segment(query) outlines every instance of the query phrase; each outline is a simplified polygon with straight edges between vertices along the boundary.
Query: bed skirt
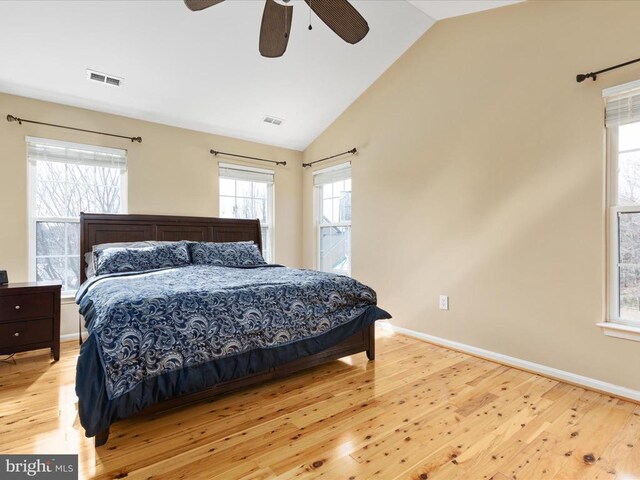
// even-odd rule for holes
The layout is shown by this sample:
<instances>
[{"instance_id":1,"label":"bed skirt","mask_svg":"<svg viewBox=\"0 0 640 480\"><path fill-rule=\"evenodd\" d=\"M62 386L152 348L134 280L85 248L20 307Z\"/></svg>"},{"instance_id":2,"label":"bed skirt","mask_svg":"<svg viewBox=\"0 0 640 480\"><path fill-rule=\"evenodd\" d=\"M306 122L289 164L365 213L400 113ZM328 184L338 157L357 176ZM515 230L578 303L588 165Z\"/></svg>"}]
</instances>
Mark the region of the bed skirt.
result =
<instances>
[{"instance_id":1,"label":"bed skirt","mask_svg":"<svg viewBox=\"0 0 640 480\"><path fill-rule=\"evenodd\" d=\"M79 399L78 406L79 419L87 437L92 437L105 430L116 421L130 417L153 405L172 398L202 391L221 383L260 373L301 358L318 353L334 346L371 325L377 320L391 318L388 313L376 306L370 306L361 315L342 325L320 335L276 347L258 349L200 364L146 379L129 392L110 400L107 395L104 374L95 337L91 335L81 348L77 365L76 380L76 393Z\"/></svg>"}]
</instances>

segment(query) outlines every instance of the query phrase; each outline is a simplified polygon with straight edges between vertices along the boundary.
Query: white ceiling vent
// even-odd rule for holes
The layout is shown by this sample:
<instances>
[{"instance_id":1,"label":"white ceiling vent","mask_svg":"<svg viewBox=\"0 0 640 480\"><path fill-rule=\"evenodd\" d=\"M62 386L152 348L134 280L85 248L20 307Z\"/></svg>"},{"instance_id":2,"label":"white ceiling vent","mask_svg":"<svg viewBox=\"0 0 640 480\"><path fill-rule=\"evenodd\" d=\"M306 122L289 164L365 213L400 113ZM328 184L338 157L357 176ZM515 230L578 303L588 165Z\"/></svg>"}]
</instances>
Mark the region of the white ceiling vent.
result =
<instances>
[{"instance_id":1,"label":"white ceiling vent","mask_svg":"<svg viewBox=\"0 0 640 480\"><path fill-rule=\"evenodd\" d=\"M266 116L265 116L263 120L265 123L272 124L277 126L281 125L284 121L284 120L279 118L268 115Z\"/></svg>"},{"instance_id":2,"label":"white ceiling vent","mask_svg":"<svg viewBox=\"0 0 640 480\"><path fill-rule=\"evenodd\" d=\"M124 78L117 77L88 69L86 71L87 75L87 79L93 81L113 86L121 86L123 82Z\"/></svg>"}]
</instances>

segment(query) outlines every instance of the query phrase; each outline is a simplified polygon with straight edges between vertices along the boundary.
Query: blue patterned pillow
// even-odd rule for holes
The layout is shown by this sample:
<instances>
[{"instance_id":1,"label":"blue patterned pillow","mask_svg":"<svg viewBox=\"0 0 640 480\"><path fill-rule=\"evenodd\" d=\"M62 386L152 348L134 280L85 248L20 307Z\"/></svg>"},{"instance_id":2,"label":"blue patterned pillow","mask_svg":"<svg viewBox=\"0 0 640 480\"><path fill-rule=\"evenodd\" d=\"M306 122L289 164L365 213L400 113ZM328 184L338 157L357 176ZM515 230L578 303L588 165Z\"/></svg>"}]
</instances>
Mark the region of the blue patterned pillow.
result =
<instances>
[{"instance_id":1,"label":"blue patterned pillow","mask_svg":"<svg viewBox=\"0 0 640 480\"><path fill-rule=\"evenodd\" d=\"M153 270L155 269L185 266L190 264L190 258L188 248L186 242L177 242L175 243L151 246L140 248L111 248L104 250L98 250L94 252L94 262L96 275L100 275L116 273Z\"/></svg>"},{"instance_id":2,"label":"blue patterned pillow","mask_svg":"<svg viewBox=\"0 0 640 480\"><path fill-rule=\"evenodd\" d=\"M235 266L250 266L266 264L257 246L252 242L239 242L211 243L208 242L204 243L190 243L189 247L193 264L200 265L210 265L234 267Z\"/></svg>"}]
</instances>

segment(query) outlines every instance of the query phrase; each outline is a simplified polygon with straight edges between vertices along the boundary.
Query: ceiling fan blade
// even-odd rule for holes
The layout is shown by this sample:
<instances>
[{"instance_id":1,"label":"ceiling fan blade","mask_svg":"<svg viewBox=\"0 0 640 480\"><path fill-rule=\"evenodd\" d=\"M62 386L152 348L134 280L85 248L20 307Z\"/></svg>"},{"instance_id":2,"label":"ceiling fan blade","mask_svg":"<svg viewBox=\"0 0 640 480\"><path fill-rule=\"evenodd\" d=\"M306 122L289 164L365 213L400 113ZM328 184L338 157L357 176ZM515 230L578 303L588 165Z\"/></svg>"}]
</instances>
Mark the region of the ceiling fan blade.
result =
<instances>
[{"instance_id":1,"label":"ceiling fan blade","mask_svg":"<svg viewBox=\"0 0 640 480\"><path fill-rule=\"evenodd\" d=\"M272 58L279 57L283 55L286 50L291 29L293 7L282 5L272 0L266 0L265 6L262 19L259 44L259 50L262 56Z\"/></svg>"},{"instance_id":2,"label":"ceiling fan blade","mask_svg":"<svg viewBox=\"0 0 640 480\"><path fill-rule=\"evenodd\" d=\"M367 22L347 0L305 0L316 15L339 36L345 41L351 44L357 43L363 39L369 31L369 27Z\"/></svg>"},{"instance_id":3,"label":"ceiling fan blade","mask_svg":"<svg viewBox=\"0 0 640 480\"><path fill-rule=\"evenodd\" d=\"M199 11L223 2L225 0L184 0L185 5L192 11Z\"/></svg>"}]
</instances>

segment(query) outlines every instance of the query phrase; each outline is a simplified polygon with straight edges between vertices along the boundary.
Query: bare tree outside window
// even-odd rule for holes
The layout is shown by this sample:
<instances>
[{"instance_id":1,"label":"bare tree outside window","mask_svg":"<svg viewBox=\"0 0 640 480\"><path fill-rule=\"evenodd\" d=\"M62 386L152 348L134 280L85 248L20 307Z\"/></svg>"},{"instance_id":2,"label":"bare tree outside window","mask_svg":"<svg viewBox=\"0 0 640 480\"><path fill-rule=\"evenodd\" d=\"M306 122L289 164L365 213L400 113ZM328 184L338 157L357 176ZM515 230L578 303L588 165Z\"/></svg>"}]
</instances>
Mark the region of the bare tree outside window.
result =
<instances>
[{"instance_id":1,"label":"bare tree outside window","mask_svg":"<svg viewBox=\"0 0 640 480\"><path fill-rule=\"evenodd\" d=\"M79 218L80 212L103 213L119 213L122 209L122 176L124 171L121 167L104 165L99 163L89 164L78 163L77 158L71 158L68 163L58 158L53 161L38 159L31 162L32 188L35 190L31 214L35 236L35 277L36 281L51 280L60 280L63 284L62 291L73 292L79 287L80 277L80 239Z\"/></svg>"},{"instance_id":2,"label":"bare tree outside window","mask_svg":"<svg viewBox=\"0 0 640 480\"><path fill-rule=\"evenodd\" d=\"M617 213L618 229L618 272L619 318L627 320L640 321L640 210L640 188L640 121L618 127L617 184L617 206L626 207Z\"/></svg>"}]
</instances>

